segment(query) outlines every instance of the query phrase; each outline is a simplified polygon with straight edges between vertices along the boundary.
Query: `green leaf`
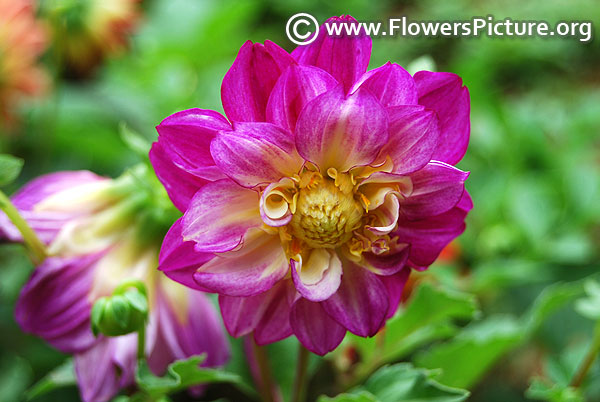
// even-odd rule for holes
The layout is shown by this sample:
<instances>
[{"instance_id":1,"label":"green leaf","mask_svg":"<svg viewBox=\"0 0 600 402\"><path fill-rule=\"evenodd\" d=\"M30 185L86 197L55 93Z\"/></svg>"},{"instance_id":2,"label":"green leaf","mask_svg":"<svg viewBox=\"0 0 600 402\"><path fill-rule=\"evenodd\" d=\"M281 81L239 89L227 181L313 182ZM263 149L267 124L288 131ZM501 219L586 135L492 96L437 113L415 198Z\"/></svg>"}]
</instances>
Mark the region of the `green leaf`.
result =
<instances>
[{"instance_id":1,"label":"green leaf","mask_svg":"<svg viewBox=\"0 0 600 402\"><path fill-rule=\"evenodd\" d=\"M320 396L317 402L380 402L375 396L370 393L366 391L360 391L356 393L348 393L340 394L334 397Z\"/></svg>"},{"instance_id":2,"label":"green leaf","mask_svg":"<svg viewBox=\"0 0 600 402\"><path fill-rule=\"evenodd\" d=\"M552 402L584 402L584 399L579 390L572 387L549 383L549 382L543 379L536 377L533 380L530 386L526 391L525 396L531 399Z\"/></svg>"},{"instance_id":3,"label":"green leaf","mask_svg":"<svg viewBox=\"0 0 600 402\"><path fill-rule=\"evenodd\" d=\"M148 402L148 395L142 392L137 392L132 395L120 395L110 401L112 402ZM166 396L161 396L151 400L154 402L171 402L171 399Z\"/></svg>"},{"instance_id":4,"label":"green leaf","mask_svg":"<svg viewBox=\"0 0 600 402\"><path fill-rule=\"evenodd\" d=\"M64 363L55 368L48 374L29 389L25 395L25 399L29 401L54 390L61 387L76 385L76 380L74 368L73 359L67 359Z\"/></svg>"},{"instance_id":5,"label":"green leaf","mask_svg":"<svg viewBox=\"0 0 600 402\"><path fill-rule=\"evenodd\" d=\"M9 184L13 182L19 175L25 162L21 159L8 154L0 154L0 186L4 186Z\"/></svg>"},{"instance_id":6,"label":"green leaf","mask_svg":"<svg viewBox=\"0 0 600 402\"><path fill-rule=\"evenodd\" d=\"M383 402L391 402L400 400L405 401L415 401L457 402L465 400L469 395L469 391L450 387L441 384L433 379L436 372L428 370L414 368L410 363L402 363L381 368L370 377L364 385L365 389L373 394Z\"/></svg>"},{"instance_id":7,"label":"green leaf","mask_svg":"<svg viewBox=\"0 0 600 402\"><path fill-rule=\"evenodd\" d=\"M429 368L442 368L442 373L438 379L442 382L453 386L468 388L478 380L496 360L522 340L523 332L517 320L509 316L494 316L483 321L469 325L451 341L432 348L416 357L417 365Z\"/></svg>"},{"instance_id":8,"label":"green leaf","mask_svg":"<svg viewBox=\"0 0 600 402\"><path fill-rule=\"evenodd\" d=\"M483 321L470 324L451 341L437 345L418 355L415 360L417 365L429 368L442 368L442 373L438 379L443 383L457 387L468 388L475 384L498 359L521 344L533 334L550 315L571 301L581 293L581 283L574 282L549 286L538 297L528 312L519 320L511 316L498 315L489 317Z\"/></svg>"},{"instance_id":9,"label":"green leaf","mask_svg":"<svg viewBox=\"0 0 600 402\"><path fill-rule=\"evenodd\" d=\"M559 283L551 285L544 289L536 299L529 311L525 315L523 319L523 324L528 335L530 335L539 328L540 325L552 314L572 301L583 293L583 289L581 281L566 283Z\"/></svg>"},{"instance_id":10,"label":"green leaf","mask_svg":"<svg viewBox=\"0 0 600 402\"><path fill-rule=\"evenodd\" d=\"M486 294L490 292L496 292L500 289L517 286L530 285L534 283L548 282L554 279L552 270L545 263L539 262L535 262L517 258L505 259L507 258L501 258L497 259L487 259L478 263L474 268L474 272L478 273L473 277L473 282L469 289L476 294Z\"/></svg>"},{"instance_id":11,"label":"green leaf","mask_svg":"<svg viewBox=\"0 0 600 402\"><path fill-rule=\"evenodd\" d=\"M562 348L561 353L548 355L545 359L542 372L544 377L534 376L530 389L534 390L532 395L538 395L538 399L553 401L570 401L574 394L573 389L570 385L574 379L578 370L583 363L590 348L589 342L583 339L575 343L571 343ZM581 383L577 388L579 394L574 396L582 395L584 399L573 399L576 400L585 400L594 401L599 400L600 393L597 385L600 384L600 366L593 364L586 373L585 377Z\"/></svg>"},{"instance_id":12,"label":"green leaf","mask_svg":"<svg viewBox=\"0 0 600 402\"><path fill-rule=\"evenodd\" d=\"M198 366L204 361L205 355L191 357L185 360L178 360L168 366L166 375L162 377L158 377L151 372L146 361L139 361L136 373L136 380L141 390L155 398L174 392L188 388L195 385L213 383L230 383L234 384L243 391L253 395L254 391L246 386L238 375L217 369L205 368Z\"/></svg>"},{"instance_id":13,"label":"green leaf","mask_svg":"<svg viewBox=\"0 0 600 402\"><path fill-rule=\"evenodd\" d=\"M363 338L349 334L348 339L360 352L362 361L369 362L364 369L370 371L370 364L381 364L394 361L410 353L419 347L435 340L444 339L454 335L457 330L453 322L457 320L469 320L475 318L479 313L476 300L473 295L433 287L427 284L422 284L404 311L400 312L386 324L382 349L377 348L377 338Z\"/></svg>"},{"instance_id":14,"label":"green leaf","mask_svg":"<svg viewBox=\"0 0 600 402\"><path fill-rule=\"evenodd\" d=\"M5 401L19 401L30 383L33 376L32 368L29 362L25 359L7 350L3 350L0 356L0 400Z\"/></svg>"},{"instance_id":15,"label":"green leaf","mask_svg":"<svg viewBox=\"0 0 600 402\"><path fill-rule=\"evenodd\" d=\"M381 402L394 402L398 401L409 402L459 402L465 400L469 395L469 391L445 386L433 379L436 373L435 371L414 368L411 363L401 363L383 367L374 373L361 387L357 387L348 394L339 395L334 398L320 397L319 401L353 402L357 401L364 402L376 401Z\"/></svg>"},{"instance_id":16,"label":"green leaf","mask_svg":"<svg viewBox=\"0 0 600 402\"><path fill-rule=\"evenodd\" d=\"M600 285L597 281L589 279L585 282L584 287L586 293L588 297L577 301L575 307L576 311L585 317L595 321L600 319Z\"/></svg>"},{"instance_id":17,"label":"green leaf","mask_svg":"<svg viewBox=\"0 0 600 402\"><path fill-rule=\"evenodd\" d=\"M131 129L124 121L119 124L119 130L121 138L128 148L138 155L145 159L147 158L149 152L151 147L151 143L139 133Z\"/></svg>"}]
</instances>

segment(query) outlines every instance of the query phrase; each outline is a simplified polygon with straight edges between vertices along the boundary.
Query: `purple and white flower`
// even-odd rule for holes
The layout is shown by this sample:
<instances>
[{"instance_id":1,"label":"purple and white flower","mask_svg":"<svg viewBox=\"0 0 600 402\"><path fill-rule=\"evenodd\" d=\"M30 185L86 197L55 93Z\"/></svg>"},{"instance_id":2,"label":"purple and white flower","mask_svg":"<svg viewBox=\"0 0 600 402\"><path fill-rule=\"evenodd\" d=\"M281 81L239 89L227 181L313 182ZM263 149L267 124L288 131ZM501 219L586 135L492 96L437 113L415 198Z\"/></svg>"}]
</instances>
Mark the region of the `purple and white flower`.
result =
<instances>
[{"instance_id":1,"label":"purple and white flower","mask_svg":"<svg viewBox=\"0 0 600 402\"><path fill-rule=\"evenodd\" d=\"M108 401L122 388L133 384L136 365L137 337L135 333L117 337L93 336L90 324L90 310L98 298L109 295L124 280L135 279L143 281L147 288L150 313L146 334L146 352L150 368L157 374L163 374L168 364L175 360L206 353L205 366L223 365L229 357L229 347L219 318L211 302L206 295L173 282L157 270L159 245L164 233L148 206L153 195L140 187L134 174L128 173L115 180L101 177L86 171L52 173L33 180L13 197L12 201L48 248L49 256L34 272L22 290L16 308L16 320L25 331L38 335L62 352L74 354L75 369L83 401ZM0 215L0 227L5 237L15 241L20 241L20 234L4 215Z\"/></svg>"}]
</instances>

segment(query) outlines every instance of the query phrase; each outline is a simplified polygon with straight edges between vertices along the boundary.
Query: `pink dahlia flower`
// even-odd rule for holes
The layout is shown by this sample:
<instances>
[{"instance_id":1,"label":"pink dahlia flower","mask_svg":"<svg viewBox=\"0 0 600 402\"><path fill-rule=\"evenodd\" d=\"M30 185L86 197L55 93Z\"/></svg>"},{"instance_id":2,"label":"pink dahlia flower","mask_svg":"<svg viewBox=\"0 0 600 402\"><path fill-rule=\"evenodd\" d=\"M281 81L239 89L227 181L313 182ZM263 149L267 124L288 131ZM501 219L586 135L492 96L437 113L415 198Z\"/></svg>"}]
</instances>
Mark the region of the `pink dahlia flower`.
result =
<instances>
[{"instance_id":1,"label":"pink dahlia flower","mask_svg":"<svg viewBox=\"0 0 600 402\"><path fill-rule=\"evenodd\" d=\"M62 352L74 354L75 369L83 401L106 401L112 398L120 388L133 384L136 364L137 337L135 333L118 337L93 337L89 316L92 306L98 298L109 295L123 280L136 279L145 282L148 293L150 314L146 337L146 352L150 368L157 374L162 374L172 361L207 352L205 365L214 366L225 364L229 354L227 341L219 317L206 295L175 283L156 270L159 245L164 233L158 214L147 206L149 200L157 197L138 185L139 181L130 173L114 181L86 171L52 173L32 181L13 197L13 202L48 247L50 255L34 272L22 290L16 308L16 320L25 331L38 335ZM0 226L6 237L17 242L20 238L19 232L1 215Z\"/></svg>"},{"instance_id":2,"label":"pink dahlia flower","mask_svg":"<svg viewBox=\"0 0 600 402\"><path fill-rule=\"evenodd\" d=\"M215 111L196 109L179 112L165 119L157 128L160 137L149 154L155 170L175 205L185 212L168 233L162 247L159 268L176 281L196 289L219 293L221 310L227 330L235 336L252 333L258 344L270 343L294 334L309 350L322 355L334 349L348 331L361 336L373 336L395 312L411 269L424 269L432 263L446 244L463 232L465 215L473 206L463 184L469 174L454 167L466 151L470 132L468 92L458 75L420 71L414 77L397 64L389 63L367 72L371 49L369 36L329 38L322 27L316 42L295 49L291 55L272 42L244 44L222 83L222 100L227 119ZM356 23L352 17L343 16L329 20Z\"/></svg>"}]
</instances>

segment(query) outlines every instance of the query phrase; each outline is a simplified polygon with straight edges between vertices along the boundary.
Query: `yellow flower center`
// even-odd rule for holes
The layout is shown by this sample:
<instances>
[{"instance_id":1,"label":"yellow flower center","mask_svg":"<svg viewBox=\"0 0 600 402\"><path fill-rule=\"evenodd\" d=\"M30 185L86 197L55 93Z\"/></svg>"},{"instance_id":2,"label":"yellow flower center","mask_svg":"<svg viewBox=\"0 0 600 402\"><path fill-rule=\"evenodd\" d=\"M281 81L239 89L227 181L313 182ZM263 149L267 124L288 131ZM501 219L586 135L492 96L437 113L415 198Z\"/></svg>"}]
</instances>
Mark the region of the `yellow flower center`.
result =
<instances>
[{"instance_id":1,"label":"yellow flower center","mask_svg":"<svg viewBox=\"0 0 600 402\"><path fill-rule=\"evenodd\" d=\"M299 190L296 206L290 225L294 236L302 240L309 246L315 248L334 248L343 244L352 238L354 230L359 229L364 210L360 203L354 199L353 185L340 185L340 180L335 180L317 175L312 178L310 183Z\"/></svg>"}]
</instances>

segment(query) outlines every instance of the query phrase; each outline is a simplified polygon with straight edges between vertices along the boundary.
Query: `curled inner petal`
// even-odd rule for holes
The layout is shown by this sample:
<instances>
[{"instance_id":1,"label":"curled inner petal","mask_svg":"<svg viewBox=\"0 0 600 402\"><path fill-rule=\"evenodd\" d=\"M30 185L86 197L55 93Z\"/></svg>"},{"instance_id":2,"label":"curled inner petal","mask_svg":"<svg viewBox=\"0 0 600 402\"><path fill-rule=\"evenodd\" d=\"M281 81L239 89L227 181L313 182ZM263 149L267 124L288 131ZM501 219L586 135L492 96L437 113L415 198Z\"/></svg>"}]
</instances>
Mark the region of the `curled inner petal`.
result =
<instances>
[{"instance_id":1,"label":"curled inner petal","mask_svg":"<svg viewBox=\"0 0 600 402\"><path fill-rule=\"evenodd\" d=\"M284 198L282 194L277 192L272 192L266 200L264 209L267 215L272 219L278 219L282 217L287 213L288 209L288 205Z\"/></svg>"},{"instance_id":2,"label":"curled inner petal","mask_svg":"<svg viewBox=\"0 0 600 402\"><path fill-rule=\"evenodd\" d=\"M294 181L290 178L282 178L279 182L270 184L263 192L260 201L260 208L261 216L265 224L276 227L285 225L289 223L296 208L297 192Z\"/></svg>"},{"instance_id":3,"label":"curled inner petal","mask_svg":"<svg viewBox=\"0 0 600 402\"><path fill-rule=\"evenodd\" d=\"M342 270L341 261L334 250L321 248L312 250L304 262L301 256L299 256L299 261L292 260L292 278L298 292L304 297L312 301L320 301L325 300L336 292L341 282Z\"/></svg>"}]
</instances>

